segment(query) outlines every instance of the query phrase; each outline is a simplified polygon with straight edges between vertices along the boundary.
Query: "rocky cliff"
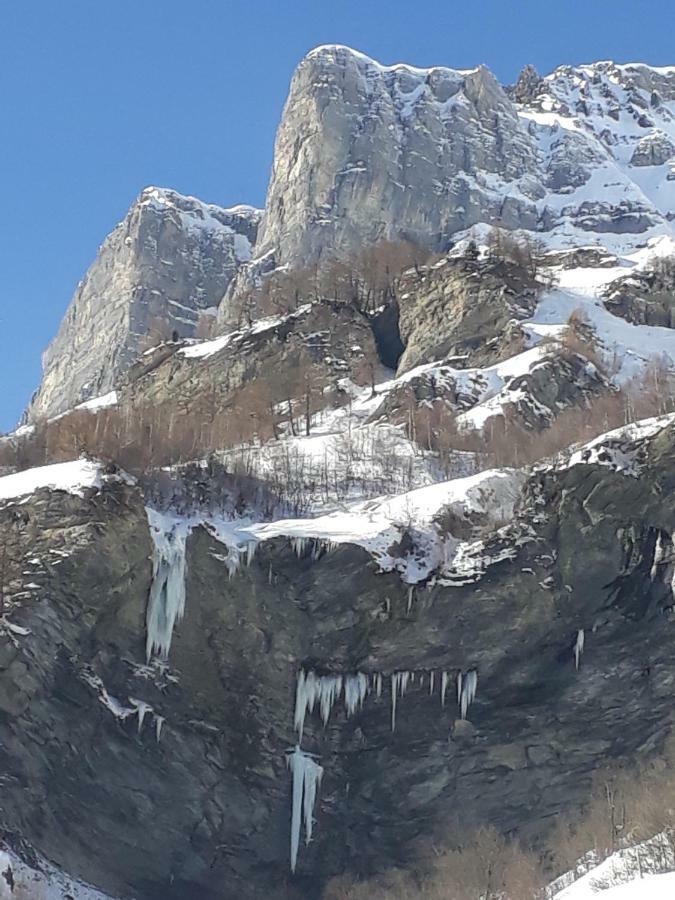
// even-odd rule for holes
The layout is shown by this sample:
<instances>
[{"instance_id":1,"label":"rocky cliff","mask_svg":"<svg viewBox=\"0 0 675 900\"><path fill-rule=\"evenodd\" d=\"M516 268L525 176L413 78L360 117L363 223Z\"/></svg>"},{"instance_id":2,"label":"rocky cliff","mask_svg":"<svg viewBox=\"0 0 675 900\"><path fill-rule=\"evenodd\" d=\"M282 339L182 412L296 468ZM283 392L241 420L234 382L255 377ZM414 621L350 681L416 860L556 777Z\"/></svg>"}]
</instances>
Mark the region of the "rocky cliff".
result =
<instances>
[{"instance_id":1,"label":"rocky cliff","mask_svg":"<svg viewBox=\"0 0 675 900\"><path fill-rule=\"evenodd\" d=\"M544 468L525 480L507 471L438 488L431 509L421 512L433 494L410 494L407 519L373 544L367 530L350 538L315 520L225 529L211 513L191 520L152 514L149 526L140 490L106 474L88 488L46 489L14 499L5 483L2 512L6 602L0 688L4 834L19 835L61 866L115 896L148 898L317 897L327 877L343 871L370 873L415 860L417 842L487 822L531 837L583 797L595 766L669 752L675 660L671 631L673 555L673 429L666 419L648 428L606 437L557 467ZM155 580L177 577L166 553L186 540L185 617L167 637L168 663L146 654L146 606L154 571ZM287 762L296 744L324 771L315 799L313 841L299 849L296 874L290 873L292 775ZM428 534L445 546L445 563L434 555L418 516L433 515ZM513 522L500 528L496 510L516 503ZM198 475L213 492L216 472ZM322 700L305 708L314 688Z\"/></svg>"},{"instance_id":2,"label":"rocky cliff","mask_svg":"<svg viewBox=\"0 0 675 900\"><path fill-rule=\"evenodd\" d=\"M118 379L145 350L169 337L193 337L200 313L214 310L241 263L250 259L260 213L249 207L222 209L167 190L148 188L142 193L125 218L104 241L96 260L77 289L58 334L43 356L43 381L32 401L28 413L30 420L57 413L112 390Z\"/></svg>"},{"instance_id":3,"label":"rocky cliff","mask_svg":"<svg viewBox=\"0 0 675 900\"><path fill-rule=\"evenodd\" d=\"M516 110L492 74L483 66L469 72L440 68L420 70L405 65L386 67L346 47L320 47L305 58L295 73L277 137L273 169L260 236L259 254L274 250L280 262L313 262L324 252L350 256L359 247L385 239L404 238L433 247L446 247L452 234L474 223L502 219L512 226L533 227L537 218L533 201L542 192L533 175L536 170L536 151L525 129L520 125ZM499 185L513 187L509 202L499 196Z\"/></svg>"},{"instance_id":4,"label":"rocky cliff","mask_svg":"<svg viewBox=\"0 0 675 900\"><path fill-rule=\"evenodd\" d=\"M347 47L327 46L311 51L296 71L277 136L274 163L259 240L251 266L245 266L222 304L221 319L228 321L239 295L274 265L306 266L332 258L351 258L361 247L383 240L409 240L434 250L447 248L458 235L475 226L496 224L537 233L553 246L584 243L584 233L599 234L608 246L636 247L639 236L669 233L675 202L673 175L675 136L675 69L603 62L577 67L563 66L544 78L527 66L515 89L503 89L484 66L465 72L440 67L421 69L405 65L385 66Z\"/></svg>"},{"instance_id":5,"label":"rocky cliff","mask_svg":"<svg viewBox=\"0 0 675 900\"><path fill-rule=\"evenodd\" d=\"M382 241L410 241L432 250L444 250L471 231L480 239L489 225L523 230L557 248L593 243L627 254L657 236L670 235L675 208L675 70L605 62L579 67L562 67L544 78L527 68L515 89L504 89L484 66L466 72L440 67L421 69L405 65L385 66L347 47L325 45L309 53L295 72L277 135L272 172L264 214L243 206L226 211L168 191L148 188L103 245L98 258L77 291L59 333L44 356L44 380L30 407L29 419L51 415L113 388L116 379L149 345L173 334L191 336L199 311L218 307L222 330L238 326L247 293L275 269L293 270L326 265L337 258L349 262L364 248Z\"/></svg>"}]
</instances>

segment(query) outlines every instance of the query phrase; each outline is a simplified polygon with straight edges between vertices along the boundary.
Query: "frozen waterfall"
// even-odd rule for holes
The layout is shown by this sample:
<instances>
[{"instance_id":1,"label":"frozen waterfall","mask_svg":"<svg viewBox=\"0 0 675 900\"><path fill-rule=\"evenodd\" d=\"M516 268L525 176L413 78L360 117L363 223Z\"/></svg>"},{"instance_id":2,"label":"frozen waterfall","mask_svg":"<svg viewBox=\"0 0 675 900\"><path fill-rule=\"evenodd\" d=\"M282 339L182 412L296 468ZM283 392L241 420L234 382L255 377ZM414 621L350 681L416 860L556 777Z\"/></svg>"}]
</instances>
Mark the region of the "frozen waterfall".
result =
<instances>
[{"instance_id":1,"label":"frozen waterfall","mask_svg":"<svg viewBox=\"0 0 675 900\"><path fill-rule=\"evenodd\" d=\"M304 824L305 840L306 846L310 843L312 836L314 819L313 814L317 791L323 775L323 768L317 763L297 745L294 751L287 755L287 763L291 771L293 784L292 791L291 844L291 871L295 873L300 840L301 824Z\"/></svg>"},{"instance_id":2,"label":"frozen waterfall","mask_svg":"<svg viewBox=\"0 0 675 900\"><path fill-rule=\"evenodd\" d=\"M166 529L150 518L150 528L154 544L152 582L146 616L146 654L148 662L154 654L158 654L164 661L168 658L175 623L180 621L185 613L186 532L176 521Z\"/></svg>"}]
</instances>

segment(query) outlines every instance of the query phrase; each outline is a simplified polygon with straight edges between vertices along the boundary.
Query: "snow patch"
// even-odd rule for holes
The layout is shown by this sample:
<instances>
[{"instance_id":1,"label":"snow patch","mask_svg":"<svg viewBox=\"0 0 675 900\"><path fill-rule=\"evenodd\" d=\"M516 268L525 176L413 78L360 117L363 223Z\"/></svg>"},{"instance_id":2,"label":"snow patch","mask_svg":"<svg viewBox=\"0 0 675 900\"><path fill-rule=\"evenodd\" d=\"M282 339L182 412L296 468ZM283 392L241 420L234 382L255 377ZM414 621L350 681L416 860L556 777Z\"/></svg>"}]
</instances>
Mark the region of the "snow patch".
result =
<instances>
[{"instance_id":1,"label":"snow patch","mask_svg":"<svg viewBox=\"0 0 675 900\"><path fill-rule=\"evenodd\" d=\"M46 489L65 492L82 497L87 489L100 488L107 480L119 480L118 476L106 476L100 463L84 459L49 465L30 469L0 478L0 500L15 499L29 495L41 489ZM119 476L129 483L129 476Z\"/></svg>"},{"instance_id":2,"label":"snow patch","mask_svg":"<svg viewBox=\"0 0 675 900\"><path fill-rule=\"evenodd\" d=\"M101 892L92 886L72 878L37 854L31 854L35 860L35 867L27 864L15 853L7 847L0 851L0 900L18 900L22 898L33 900L63 900L67 898L74 900L115 900L111 896ZM10 872L14 883L12 888L3 873Z\"/></svg>"}]
</instances>

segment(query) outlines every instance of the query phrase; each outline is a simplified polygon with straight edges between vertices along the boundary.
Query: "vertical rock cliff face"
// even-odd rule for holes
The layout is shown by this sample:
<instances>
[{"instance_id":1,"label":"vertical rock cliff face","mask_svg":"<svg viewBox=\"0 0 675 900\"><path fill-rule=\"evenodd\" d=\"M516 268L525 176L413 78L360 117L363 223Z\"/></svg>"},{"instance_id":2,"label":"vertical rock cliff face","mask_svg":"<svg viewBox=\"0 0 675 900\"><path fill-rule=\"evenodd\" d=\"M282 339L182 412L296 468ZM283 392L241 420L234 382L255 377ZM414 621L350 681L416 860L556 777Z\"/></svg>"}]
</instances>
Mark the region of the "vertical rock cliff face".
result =
<instances>
[{"instance_id":1,"label":"vertical rock cliff face","mask_svg":"<svg viewBox=\"0 0 675 900\"><path fill-rule=\"evenodd\" d=\"M148 188L141 194L124 219L104 241L96 260L77 289L58 334L43 357L44 377L27 413L31 419L57 414L82 401L111 391L118 378L149 346L175 333L181 337L193 336L200 312L216 306L241 262L248 260L256 237L259 212L247 206L222 209L167 190Z\"/></svg>"},{"instance_id":2,"label":"vertical rock cliff face","mask_svg":"<svg viewBox=\"0 0 675 900\"><path fill-rule=\"evenodd\" d=\"M277 136L273 167L264 214L245 206L224 210L165 190L147 189L107 240L76 294L58 335L44 356L44 381L29 410L30 418L53 414L113 387L119 374L136 360L152 334L191 336L199 309L218 306L223 329L237 322L246 292L274 267L305 268L337 258L347 259L381 240L410 240L432 250L444 249L473 226L499 225L509 229L526 229L555 248L597 243L614 252L630 252L655 235L671 235L675 208L675 69L602 62L576 67L563 66L544 78L528 67L514 89L504 89L484 66L466 72L440 67L421 69L406 65L385 66L350 48L326 45L310 52L295 72Z\"/></svg>"},{"instance_id":3,"label":"vertical rock cliff face","mask_svg":"<svg viewBox=\"0 0 675 900\"><path fill-rule=\"evenodd\" d=\"M537 162L534 144L519 123L515 108L492 74L483 66L467 72L443 68L419 69L404 65L386 67L346 47L320 47L307 56L296 71L276 141L274 163L257 256L274 250L280 263L316 262L324 254L350 255L379 240L406 238L434 247L444 247L453 233L474 223L499 219L512 226L534 227L537 213L532 201L543 193L535 176Z\"/></svg>"},{"instance_id":4,"label":"vertical rock cliff face","mask_svg":"<svg viewBox=\"0 0 675 900\"><path fill-rule=\"evenodd\" d=\"M534 837L586 796L594 768L671 753L675 667L673 636L673 418L651 438L610 437L585 448L559 468L546 467L528 477L511 523L495 531L483 522L445 518L458 536L465 531L462 558L413 587L381 568L362 545L297 538L318 523L286 520L243 532L241 566L234 545L215 540L215 531L173 515L146 515L139 488L99 475L96 485L46 489L0 503L4 539L6 608L0 657L0 759L3 775L2 823L5 837L24 840L72 874L118 897L157 900L319 897L326 880L338 872L367 873L416 862L420 841L439 841L483 823ZM298 743L325 772L313 804L314 840L300 848L295 875L290 872L292 782L286 759ZM185 577L185 617L177 616L167 662L146 659L147 598L164 599L150 584L154 578ZM180 565L167 568L170 533Z\"/></svg>"}]
</instances>

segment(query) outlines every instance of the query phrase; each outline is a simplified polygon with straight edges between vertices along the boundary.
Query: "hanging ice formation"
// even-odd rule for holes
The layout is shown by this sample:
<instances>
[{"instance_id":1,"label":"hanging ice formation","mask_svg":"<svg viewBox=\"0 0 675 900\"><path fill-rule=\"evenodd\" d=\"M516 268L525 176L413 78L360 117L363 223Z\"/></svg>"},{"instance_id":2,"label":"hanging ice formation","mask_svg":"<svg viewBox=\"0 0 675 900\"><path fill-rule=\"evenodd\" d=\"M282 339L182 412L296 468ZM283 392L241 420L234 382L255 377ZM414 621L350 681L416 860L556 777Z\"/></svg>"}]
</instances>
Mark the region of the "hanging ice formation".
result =
<instances>
[{"instance_id":1,"label":"hanging ice formation","mask_svg":"<svg viewBox=\"0 0 675 900\"><path fill-rule=\"evenodd\" d=\"M154 542L152 582L146 616L146 654L148 662L156 652L165 661L168 657L175 623L180 621L184 615L185 603L186 536L175 523L168 531L164 531L151 521L151 532Z\"/></svg>"},{"instance_id":2,"label":"hanging ice formation","mask_svg":"<svg viewBox=\"0 0 675 900\"><path fill-rule=\"evenodd\" d=\"M413 604L414 596L414 586L410 586L408 590L407 605L407 614L411 614Z\"/></svg>"},{"instance_id":3,"label":"hanging ice formation","mask_svg":"<svg viewBox=\"0 0 675 900\"><path fill-rule=\"evenodd\" d=\"M367 676L363 673L358 673L354 676L346 676L344 683L345 707L348 717L354 714L357 709L361 707L369 689L369 681Z\"/></svg>"},{"instance_id":4,"label":"hanging ice formation","mask_svg":"<svg viewBox=\"0 0 675 900\"><path fill-rule=\"evenodd\" d=\"M304 823L305 841L306 846L311 842L314 821L313 814L317 791L323 775L323 768L308 755L303 752L297 744L295 750L287 755L287 762L292 774L292 783L291 850L290 857L291 871L295 872L299 847L301 827Z\"/></svg>"},{"instance_id":5,"label":"hanging ice formation","mask_svg":"<svg viewBox=\"0 0 675 900\"><path fill-rule=\"evenodd\" d=\"M410 671L399 672L393 673L391 677L391 730L395 732L397 700L399 693L402 698L406 692L410 676Z\"/></svg>"},{"instance_id":6,"label":"hanging ice formation","mask_svg":"<svg viewBox=\"0 0 675 900\"><path fill-rule=\"evenodd\" d=\"M134 698L130 697L130 702L135 709L138 719L138 734L141 733L145 717L149 713L153 713L153 709L149 704L142 700L138 700Z\"/></svg>"},{"instance_id":7,"label":"hanging ice formation","mask_svg":"<svg viewBox=\"0 0 675 900\"><path fill-rule=\"evenodd\" d=\"M447 672L443 670L441 678L441 705L445 707L445 703L449 677Z\"/></svg>"},{"instance_id":8,"label":"hanging ice formation","mask_svg":"<svg viewBox=\"0 0 675 900\"><path fill-rule=\"evenodd\" d=\"M257 541L253 540L249 540L246 545L246 564L249 568L254 558L257 547Z\"/></svg>"},{"instance_id":9,"label":"hanging ice formation","mask_svg":"<svg viewBox=\"0 0 675 900\"><path fill-rule=\"evenodd\" d=\"M463 676L459 672L458 681L458 687L460 714L461 719L466 719L467 713L469 708L476 696L478 679L477 671L473 668Z\"/></svg>"},{"instance_id":10,"label":"hanging ice formation","mask_svg":"<svg viewBox=\"0 0 675 900\"><path fill-rule=\"evenodd\" d=\"M335 549L339 544L328 539L316 538L312 538L304 536L291 537L291 545L295 554L298 558L302 558L307 555L309 549L312 561L316 561L323 555Z\"/></svg>"},{"instance_id":11,"label":"hanging ice formation","mask_svg":"<svg viewBox=\"0 0 675 900\"><path fill-rule=\"evenodd\" d=\"M297 676L294 719L294 725L302 742L306 717L318 707L324 727L328 722L333 708L342 696L347 718L351 716L360 709L371 689L379 699L383 692L383 677L381 673L370 675L361 672L351 675L317 675L314 671L301 669ZM397 671L390 676L391 694L391 730L395 731L398 700L403 697L411 684L415 684L419 674L419 684L423 688L425 672ZM462 676L461 670L457 676L457 700L461 716L465 718L469 707L475 698L477 686L477 672L474 668ZM440 684L440 704L445 707L450 679L449 671L441 671ZM429 696L433 695L436 682L436 673L432 669L429 673Z\"/></svg>"},{"instance_id":12,"label":"hanging ice formation","mask_svg":"<svg viewBox=\"0 0 675 900\"><path fill-rule=\"evenodd\" d=\"M362 705L370 689L370 679L364 672L346 676L336 675L321 676L311 671L300 670L297 678L294 723L302 741L306 713L312 713L318 703L324 727L327 724L332 708L344 691L344 705L348 717L354 714ZM375 682L377 690L377 676Z\"/></svg>"},{"instance_id":13,"label":"hanging ice formation","mask_svg":"<svg viewBox=\"0 0 675 900\"><path fill-rule=\"evenodd\" d=\"M585 638L585 634L584 629L579 629L577 633L576 639L573 652L575 660L575 667L578 671L580 664L580 660L584 650Z\"/></svg>"},{"instance_id":14,"label":"hanging ice formation","mask_svg":"<svg viewBox=\"0 0 675 900\"><path fill-rule=\"evenodd\" d=\"M165 718L161 716L155 716L155 730L156 740L158 744L161 737L162 728L165 721Z\"/></svg>"}]
</instances>

